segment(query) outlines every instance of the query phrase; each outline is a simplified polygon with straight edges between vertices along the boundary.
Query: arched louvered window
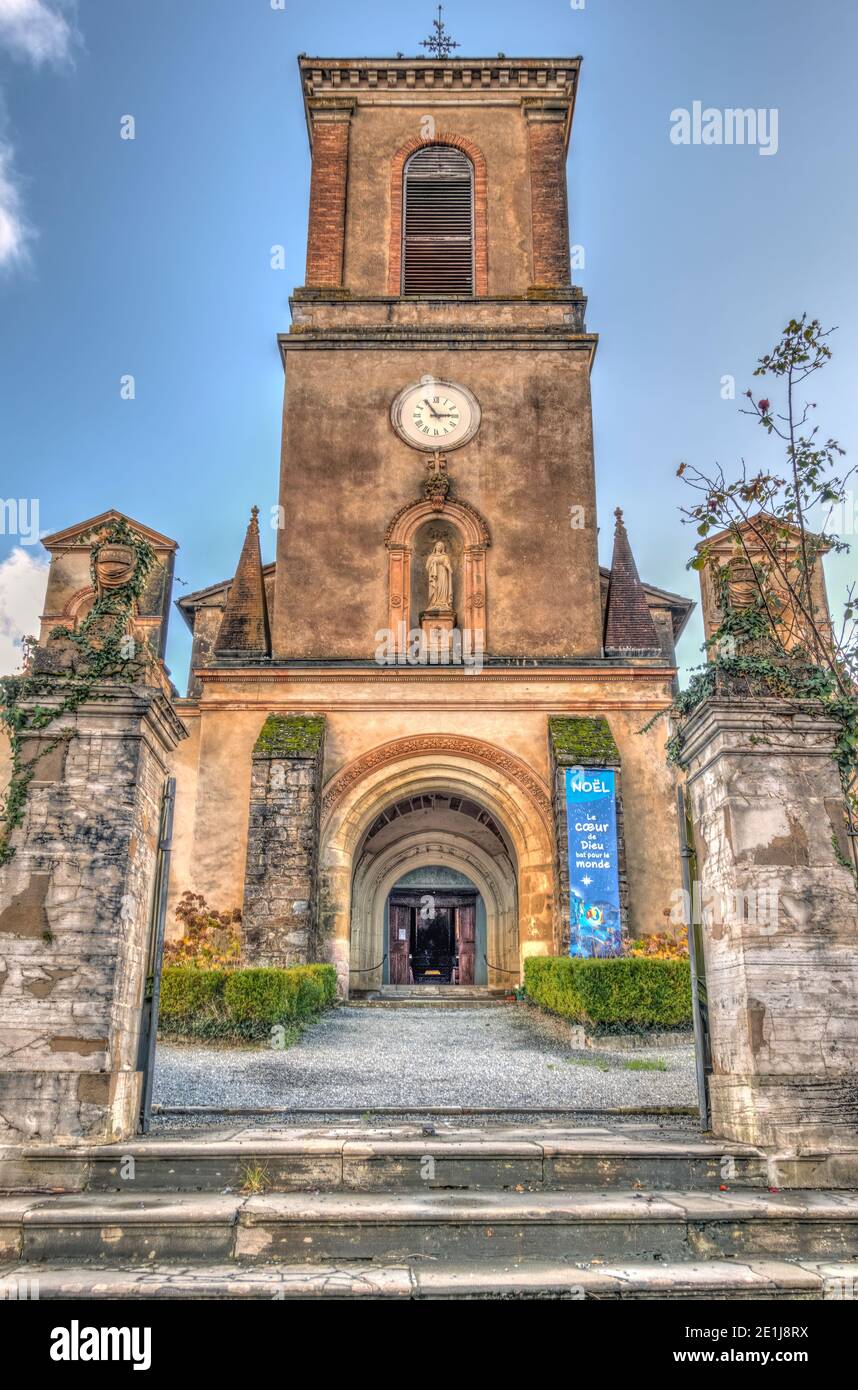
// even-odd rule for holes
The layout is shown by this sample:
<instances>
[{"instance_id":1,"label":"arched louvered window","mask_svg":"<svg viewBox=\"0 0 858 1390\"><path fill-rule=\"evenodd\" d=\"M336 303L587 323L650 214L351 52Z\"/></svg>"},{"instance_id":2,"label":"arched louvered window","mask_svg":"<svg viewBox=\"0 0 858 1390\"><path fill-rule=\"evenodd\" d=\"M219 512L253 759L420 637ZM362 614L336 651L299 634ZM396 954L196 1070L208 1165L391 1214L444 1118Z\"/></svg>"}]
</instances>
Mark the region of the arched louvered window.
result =
<instances>
[{"instance_id":1,"label":"arched louvered window","mask_svg":"<svg viewBox=\"0 0 858 1390\"><path fill-rule=\"evenodd\" d=\"M402 290L404 294L439 293L474 294L474 257L473 168L467 156L455 147L432 145L417 151L406 163L404 173L403 259Z\"/></svg>"}]
</instances>

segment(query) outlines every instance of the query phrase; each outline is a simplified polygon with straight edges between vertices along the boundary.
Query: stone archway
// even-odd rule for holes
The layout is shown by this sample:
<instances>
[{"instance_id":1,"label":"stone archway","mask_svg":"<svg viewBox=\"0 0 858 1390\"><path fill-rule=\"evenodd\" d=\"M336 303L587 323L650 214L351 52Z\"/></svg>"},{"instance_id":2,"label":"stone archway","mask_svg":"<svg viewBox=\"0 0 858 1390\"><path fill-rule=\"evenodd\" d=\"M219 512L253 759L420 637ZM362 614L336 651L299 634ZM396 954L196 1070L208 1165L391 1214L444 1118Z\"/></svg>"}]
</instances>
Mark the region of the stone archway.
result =
<instances>
[{"instance_id":1,"label":"stone archway","mask_svg":"<svg viewBox=\"0 0 858 1390\"><path fill-rule=\"evenodd\" d=\"M517 901L518 891L515 869L507 856L493 856L475 842L447 830L432 831L421 830L405 834L379 854L361 854L355 869L351 902L350 964L351 988L376 988L382 983L386 900L399 879L415 868L440 866L460 871L475 885L485 905L487 928L487 968L489 988L500 988L519 982L520 962Z\"/></svg>"},{"instance_id":2,"label":"stone archway","mask_svg":"<svg viewBox=\"0 0 858 1390\"><path fill-rule=\"evenodd\" d=\"M452 734L429 734L396 740L368 751L333 777L324 790L321 836L321 875L330 957L336 962L342 993L348 994L350 973L378 965L383 951L372 957L372 950L379 945L379 903L384 901L382 889L421 859L458 864L468 876L474 877L492 910L493 934L488 941L505 959L492 962L513 971L503 982L514 983L528 954L548 954L557 949L557 911L553 890L553 845L548 787L527 765L504 750L480 740ZM433 827L430 817L369 855L365 854L371 827L392 807L407 798L458 798L481 808L497 828L505 852L491 852L459 826Z\"/></svg>"}]
</instances>

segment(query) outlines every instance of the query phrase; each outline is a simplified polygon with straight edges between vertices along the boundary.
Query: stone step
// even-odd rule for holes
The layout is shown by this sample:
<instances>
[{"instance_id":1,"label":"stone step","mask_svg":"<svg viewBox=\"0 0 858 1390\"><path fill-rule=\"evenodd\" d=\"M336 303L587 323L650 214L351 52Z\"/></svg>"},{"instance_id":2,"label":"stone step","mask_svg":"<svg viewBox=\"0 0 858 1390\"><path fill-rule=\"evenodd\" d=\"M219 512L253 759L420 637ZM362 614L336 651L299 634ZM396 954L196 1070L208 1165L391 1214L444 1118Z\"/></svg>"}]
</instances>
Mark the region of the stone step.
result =
<instances>
[{"instance_id":1,"label":"stone step","mask_svg":"<svg viewBox=\"0 0 858 1390\"><path fill-rule=\"evenodd\" d=\"M511 991L503 989L491 989L487 986L445 984L425 984L412 985L383 985L377 991L367 992L368 996L391 999L412 1000L432 999L489 1000L504 1001Z\"/></svg>"},{"instance_id":2,"label":"stone step","mask_svg":"<svg viewBox=\"0 0 858 1390\"><path fill-rule=\"evenodd\" d=\"M679 1136L673 1139L569 1130L458 1130L424 1135L414 1125L397 1131L338 1129L292 1134L250 1131L242 1138L142 1139L115 1146L44 1147L0 1159L0 1186L6 1190L41 1191L171 1191L182 1192L347 1190L362 1191L491 1190L692 1189L716 1191L721 1187L765 1187L770 1179L765 1156L751 1147Z\"/></svg>"},{"instance_id":3,"label":"stone step","mask_svg":"<svg viewBox=\"0 0 858 1390\"><path fill-rule=\"evenodd\" d=\"M348 1192L241 1194L84 1194L56 1196L19 1195L0 1199L0 1258L14 1263L177 1261L332 1264L355 1259L379 1264L406 1263L424 1259L468 1265L478 1261L680 1262L759 1257L831 1261L858 1260L858 1194L843 1192L624 1192L613 1190L602 1192L437 1192L380 1194Z\"/></svg>"},{"instance_id":4,"label":"stone step","mask_svg":"<svg viewBox=\"0 0 858 1390\"><path fill-rule=\"evenodd\" d=\"M346 1007L364 1009L438 1009L450 1010L498 1008L511 1006L507 999L482 996L472 998L450 997L410 998L381 997L350 998Z\"/></svg>"},{"instance_id":5,"label":"stone step","mask_svg":"<svg viewBox=\"0 0 858 1390\"><path fill-rule=\"evenodd\" d=\"M390 1007L471 1008L494 1007L510 1004L510 991L491 989L485 986L443 985L425 985L384 985L377 989L351 991L348 1003L348 1007Z\"/></svg>"},{"instance_id":6,"label":"stone step","mask_svg":"<svg viewBox=\"0 0 858 1390\"><path fill-rule=\"evenodd\" d=\"M0 1298L54 1300L115 1299L248 1300L453 1299L670 1300L742 1300L787 1301L855 1298L858 1287L858 1262L757 1260L586 1264L580 1267L551 1262L455 1264L369 1265L358 1262L339 1262L335 1267L304 1265L169 1264L125 1265L110 1268L73 1265L25 1264L0 1269Z\"/></svg>"}]
</instances>

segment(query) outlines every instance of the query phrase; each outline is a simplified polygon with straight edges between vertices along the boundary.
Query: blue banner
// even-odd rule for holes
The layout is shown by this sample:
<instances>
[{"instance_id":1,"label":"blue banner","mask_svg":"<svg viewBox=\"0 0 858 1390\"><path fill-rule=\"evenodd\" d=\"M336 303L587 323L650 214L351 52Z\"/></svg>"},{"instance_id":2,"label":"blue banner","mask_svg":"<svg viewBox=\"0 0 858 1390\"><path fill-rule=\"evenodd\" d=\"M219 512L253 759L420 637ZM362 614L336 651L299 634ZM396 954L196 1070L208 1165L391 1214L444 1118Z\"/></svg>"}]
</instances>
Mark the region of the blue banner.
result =
<instances>
[{"instance_id":1,"label":"blue banner","mask_svg":"<svg viewBox=\"0 0 858 1390\"><path fill-rule=\"evenodd\" d=\"M565 775L570 895L570 955L578 957L608 957L622 954L618 852L617 846L615 773L611 770L566 768Z\"/></svg>"}]
</instances>

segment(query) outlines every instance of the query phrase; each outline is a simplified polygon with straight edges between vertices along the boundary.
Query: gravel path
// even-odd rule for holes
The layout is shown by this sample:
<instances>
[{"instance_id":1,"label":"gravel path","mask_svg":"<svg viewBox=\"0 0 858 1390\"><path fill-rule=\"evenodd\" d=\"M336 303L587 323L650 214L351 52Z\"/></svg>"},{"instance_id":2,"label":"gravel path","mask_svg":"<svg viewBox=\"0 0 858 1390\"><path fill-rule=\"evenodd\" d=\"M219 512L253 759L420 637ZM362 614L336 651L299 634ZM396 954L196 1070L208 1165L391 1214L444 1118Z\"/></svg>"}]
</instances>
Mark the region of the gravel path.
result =
<instances>
[{"instance_id":1,"label":"gravel path","mask_svg":"<svg viewBox=\"0 0 858 1390\"><path fill-rule=\"evenodd\" d=\"M694 1050L687 1046L636 1049L634 1053L610 1053L570 1048L564 1031L524 1006L507 1005L491 1008L336 1008L307 1030L296 1045L282 1052L262 1047L229 1048L159 1042L156 1055L155 1102L166 1106L201 1105L304 1107L445 1106L594 1108L696 1105ZM667 1070L639 1070L628 1065L642 1061L663 1061Z\"/></svg>"}]
</instances>

